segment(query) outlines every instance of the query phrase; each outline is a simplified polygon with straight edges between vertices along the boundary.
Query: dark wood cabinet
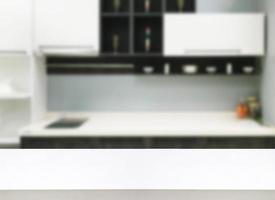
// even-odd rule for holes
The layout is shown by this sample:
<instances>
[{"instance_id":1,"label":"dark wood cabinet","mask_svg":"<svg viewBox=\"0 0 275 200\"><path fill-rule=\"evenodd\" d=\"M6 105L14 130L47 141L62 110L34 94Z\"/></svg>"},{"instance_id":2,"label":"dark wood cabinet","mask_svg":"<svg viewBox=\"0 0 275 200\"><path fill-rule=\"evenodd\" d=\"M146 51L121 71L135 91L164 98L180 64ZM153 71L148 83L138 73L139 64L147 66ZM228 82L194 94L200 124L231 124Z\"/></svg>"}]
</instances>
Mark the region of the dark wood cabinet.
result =
<instances>
[{"instance_id":1,"label":"dark wood cabinet","mask_svg":"<svg viewBox=\"0 0 275 200\"><path fill-rule=\"evenodd\" d=\"M95 138L89 137L54 137L50 138L32 137L23 137L21 140L21 148L28 149L271 149L275 148L275 138L269 137L258 138L254 137L204 137L206 138L196 137L181 138L165 137L150 137L146 138L142 137L99 137Z\"/></svg>"}]
</instances>

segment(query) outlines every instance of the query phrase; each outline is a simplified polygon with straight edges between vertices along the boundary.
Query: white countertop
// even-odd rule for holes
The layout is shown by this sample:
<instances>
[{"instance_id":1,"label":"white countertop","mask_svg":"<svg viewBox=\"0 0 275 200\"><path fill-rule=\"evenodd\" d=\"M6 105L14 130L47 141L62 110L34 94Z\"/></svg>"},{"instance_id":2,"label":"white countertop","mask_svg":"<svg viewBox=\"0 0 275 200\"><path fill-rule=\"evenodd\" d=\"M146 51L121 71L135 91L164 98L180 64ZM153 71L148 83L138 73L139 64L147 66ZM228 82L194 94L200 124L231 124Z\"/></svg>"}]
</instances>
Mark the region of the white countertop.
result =
<instances>
[{"instance_id":1,"label":"white countertop","mask_svg":"<svg viewBox=\"0 0 275 200\"><path fill-rule=\"evenodd\" d=\"M33 124L25 128L20 132L21 136L50 137L70 136L71 137L94 137L103 136L116 137L120 136L133 137L137 136L152 137L156 136L160 137L164 136L179 137L192 137L196 136L203 137L216 136L220 137L253 136L258 137L275 136L275 128L265 127L253 120L249 119L238 119L234 113L228 112L181 113L166 113L157 112L153 113L94 113L66 114L65 117L86 117L88 120L80 128L64 129L46 129L45 127L51 123L59 119L62 115L53 113L48 115L46 119L37 124Z\"/></svg>"},{"instance_id":2,"label":"white countertop","mask_svg":"<svg viewBox=\"0 0 275 200\"><path fill-rule=\"evenodd\" d=\"M115 189L125 190L134 189L170 189L193 190L275 190L275 150L38 150L34 151L30 150L2 150L0 153L0 190L92 190Z\"/></svg>"}]
</instances>

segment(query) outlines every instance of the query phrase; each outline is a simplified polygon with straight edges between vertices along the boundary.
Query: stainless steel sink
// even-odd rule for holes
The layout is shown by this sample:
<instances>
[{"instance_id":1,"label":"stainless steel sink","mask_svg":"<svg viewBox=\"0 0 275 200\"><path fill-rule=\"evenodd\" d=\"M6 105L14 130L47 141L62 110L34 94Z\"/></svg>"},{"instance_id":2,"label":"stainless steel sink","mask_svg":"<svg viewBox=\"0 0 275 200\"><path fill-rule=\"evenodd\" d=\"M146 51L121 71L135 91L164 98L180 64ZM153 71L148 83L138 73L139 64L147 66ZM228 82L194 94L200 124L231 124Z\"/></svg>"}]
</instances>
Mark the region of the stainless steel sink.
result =
<instances>
[{"instance_id":1,"label":"stainless steel sink","mask_svg":"<svg viewBox=\"0 0 275 200\"><path fill-rule=\"evenodd\" d=\"M57 120L57 121L50 124L45 128L50 129L69 129L78 128L82 126L87 120L88 119L85 119L81 118L83 119L76 118L78 119L68 118L64 118Z\"/></svg>"}]
</instances>

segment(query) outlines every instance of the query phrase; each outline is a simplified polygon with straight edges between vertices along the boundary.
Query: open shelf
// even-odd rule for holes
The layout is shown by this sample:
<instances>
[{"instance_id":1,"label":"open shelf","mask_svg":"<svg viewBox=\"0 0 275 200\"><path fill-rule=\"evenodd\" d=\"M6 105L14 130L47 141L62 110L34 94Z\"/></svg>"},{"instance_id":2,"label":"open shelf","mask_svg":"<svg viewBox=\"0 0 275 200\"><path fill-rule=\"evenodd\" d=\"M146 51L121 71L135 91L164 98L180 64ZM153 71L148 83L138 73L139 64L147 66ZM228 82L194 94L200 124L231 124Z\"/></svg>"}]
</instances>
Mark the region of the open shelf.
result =
<instances>
[{"instance_id":1,"label":"open shelf","mask_svg":"<svg viewBox=\"0 0 275 200\"><path fill-rule=\"evenodd\" d=\"M122 54L129 53L130 49L129 44L130 33L129 26L129 18L127 17L115 17L117 18L109 17L103 17L102 20L102 27L101 49L102 53L111 54Z\"/></svg>"},{"instance_id":2,"label":"open shelf","mask_svg":"<svg viewBox=\"0 0 275 200\"><path fill-rule=\"evenodd\" d=\"M135 13L162 13L163 11L163 1L161 0L134 0L134 7Z\"/></svg>"},{"instance_id":3,"label":"open shelf","mask_svg":"<svg viewBox=\"0 0 275 200\"><path fill-rule=\"evenodd\" d=\"M161 54L163 49L162 42L162 17L154 17L156 16L148 18L149 17L135 17L134 22L134 52L137 54ZM145 45L146 41L149 38L151 42L150 41L151 45L150 50L146 51ZM151 33L149 37L148 36L146 36L146 30L149 29Z\"/></svg>"},{"instance_id":4,"label":"open shelf","mask_svg":"<svg viewBox=\"0 0 275 200\"><path fill-rule=\"evenodd\" d=\"M195 12L196 8L196 4L195 0L164 0L166 1L165 5L166 3L166 12Z\"/></svg>"},{"instance_id":5,"label":"open shelf","mask_svg":"<svg viewBox=\"0 0 275 200\"><path fill-rule=\"evenodd\" d=\"M101 7L102 13L129 13L130 9L130 0L101 0L102 2Z\"/></svg>"},{"instance_id":6,"label":"open shelf","mask_svg":"<svg viewBox=\"0 0 275 200\"><path fill-rule=\"evenodd\" d=\"M175 13L180 11L183 12L195 12L196 0L183 0L183 8L179 10L179 4L181 0L101 0L101 55L114 56L149 56L153 55L163 57L163 17L166 12L171 12Z\"/></svg>"},{"instance_id":7,"label":"open shelf","mask_svg":"<svg viewBox=\"0 0 275 200\"><path fill-rule=\"evenodd\" d=\"M48 74L59 74L63 75L76 74L132 74L140 75L147 74L145 75L186 76L229 76L255 76L259 74L260 70L260 62L259 58L251 57L177 57L164 57L159 54L121 54L113 56L113 55L104 54L99 57L82 58L84 57L73 58L63 57L51 57L47 59L48 70ZM183 69L187 66L196 66L196 73L188 73ZM232 62L232 69L228 73L227 64ZM125 67L115 67L112 65L118 64Z\"/></svg>"},{"instance_id":8,"label":"open shelf","mask_svg":"<svg viewBox=\"0 0 275 200\"><path fill-rule=\"evenodd\" d=\"M1 94L0 92L0 101L3 100L27 100L31 98L31 96L29 94L25 93L21 93L5 94Z\"/></svg>"}]
</instances>

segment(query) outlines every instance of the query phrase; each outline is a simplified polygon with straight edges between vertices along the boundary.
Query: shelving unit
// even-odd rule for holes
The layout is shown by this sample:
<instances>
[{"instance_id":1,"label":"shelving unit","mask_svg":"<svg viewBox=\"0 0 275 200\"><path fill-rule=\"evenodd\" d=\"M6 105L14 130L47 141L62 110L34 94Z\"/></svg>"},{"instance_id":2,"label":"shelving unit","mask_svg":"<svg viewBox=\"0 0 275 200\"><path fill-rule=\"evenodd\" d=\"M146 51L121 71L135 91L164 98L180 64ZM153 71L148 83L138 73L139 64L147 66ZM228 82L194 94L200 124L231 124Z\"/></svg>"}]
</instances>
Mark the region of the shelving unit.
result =
<instances>
[{"instance_id":1,"label":"shelving unit","mask_svg":"<svg viewBox=\"0 0 275 200\"><path fill-rule=\"evenodd\" d=\"M126 55L120 56L113 55L111 56L106 54L96 58L81 58L77 57L73 58L61 57L49 57L47 60L47 73L50 74L136 74L141 75L145 74L154 75L168 75L187 76L194 75L221 76L246 75L248 76L257 75L260 70L260 64L259 59L252 57L201 57L197 58L191 57L182 58L174 57L163 57L159 55L148 55L136 54L133 56ZM114 65L114 63L118 63L122 66L126 65L129 66L133 66L131 70L126 70L122 68L116 68L116 70L111 70L107 68L103 69L101 65ZM183 65L197 65L197 72L194 74L188 74L183 71ZM232 63L232 73L228 73L227 68L228 63ZM150 73L145 73L147 67L152 67L153 71ZM250 66L253 71L247 72L245 71L245 66ZM165 64L169 64L170 68L169 73L166 73ZM215 68L214 72L208 69L209 68ZM77 63L74 68L71 63ZM91 65L92 67L87 67Z\"/></svg>"},{"instance_id":2,"label":"shelving unit","mask_svg":"<svg viewBox=\"0 0 275 200\"><path fill-rule=\"evenodd\" d=\"M166 12L180 12L180 9L177 10L178 0L171 1L165 0L101 0L101 31L102 35L101 42L101 53L104 55L126 55L133 56L131 55L144 56L152 55L159 56L163 56L163 17ZM195 0L184 0L185 3L182 12L195 12ZM149 29L150 34L146 33Z\"/></svg>"},{"instance_id":3,"label":"shelving unit","mask_svg":"<svg viewBox=\"0 0 275 200\"><path fill-rule=\"evenodd\" d=\"M102 17L102 34L101 45L102 53L115 54L121 54L129 53L130 48L129 43L129 33L130 35L129 28L129 17L127 16L115 16L117 17L109 16L107 16ZM117 47L113 48L113 43L117 43Z\"/></svg>"},{"instance_id":4,"label":"shelving unit","mask_svg":"<svg viewBox=\"0 0 275 200\"><path fill-rule=\"evenodd\" d=\"M159 54L161 57L162 51L162 17L153 15L151 16L147 15L149 16L135 16L134 21L134 53L137 54ZM150 39L150 50L146 51L145 45L146 41L146 29L150 29L151 34Z\"/></svg>"},{"instance_id":5,"label":"shelving unit","mask_svg":"<svg viewBox=\"0 0 275 200\"><path fill-rule=\"evenodd\" d=\"M34 54L33 50L35 49L34 40L34 29L33 25L34 19L34 5L32 0L27 0L23 1L17 0L11 0L7 1L1 1L0 6L1 13L0 22L1 35L0 44L0 83L2 87L0 90L0 148L5 148L9 147L13 148L19 146L18 134L19 130L32 122L39 121L44 114L45 106L45 99L46 87L45 88L46 67L41 63L37 61L39 60Z\"/></svg>"},{"instance_id":6,"label":"shelving unit","mask_svg":"<svg viewBox=\"0 0 275 200\"><path fill-rule=\"evenodd\" d=\"M128 0L101 0L101 31L102 35L101 40L101 53L107 55L116 55L129 54L130 50L129 39L130 41L130 10L131 2Z\"/></svg>"},{"instance_id":7,"label":"shelving unit","mask_svg":"<svg viewBox=\"0 0 275 200\"><path fill-rule=\"evenodd\" d=\"M0 84L9 84L13 89L14 87L14 92L6 92L0 91L0 148L4 145L12 146L16 146L18 135L19 129L27 125L31 122L32 108L32 94L31 81L32 77L31 72L31 57L27 54L18 56L16 52L5 56L1 54L0 61ZM7 80L11 80L6 83L1 82ZM6 141L14 141L8 143L8 145Z\"/></svg>"}]
</instances>

